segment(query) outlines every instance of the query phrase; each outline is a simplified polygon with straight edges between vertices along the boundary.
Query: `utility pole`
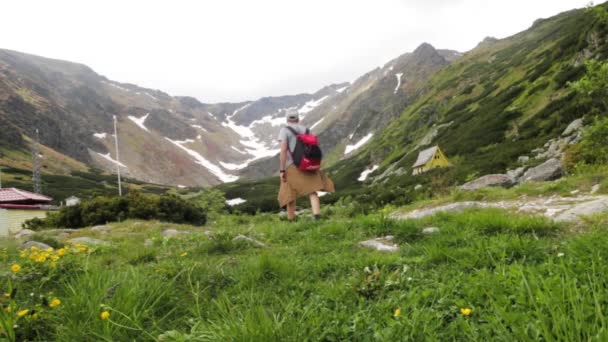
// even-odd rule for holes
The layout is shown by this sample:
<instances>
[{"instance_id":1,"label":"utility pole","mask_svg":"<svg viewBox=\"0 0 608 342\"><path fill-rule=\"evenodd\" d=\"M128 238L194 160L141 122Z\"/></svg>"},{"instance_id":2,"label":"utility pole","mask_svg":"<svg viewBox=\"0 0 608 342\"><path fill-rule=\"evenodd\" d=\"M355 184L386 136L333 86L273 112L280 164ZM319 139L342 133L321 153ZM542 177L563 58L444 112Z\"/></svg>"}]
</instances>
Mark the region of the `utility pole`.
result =
<instances>
[{"instance_id":1,"label":"utility pole","mask_svg":"<svg viewBox=\"0 0 608 342\"><path fill-rule=\"evenodd\" d=\"M117 124L117 119L116 115L113 116L114 130L115 145L116 159L116 167L117 171L118 183L119 196L122 196L121 175L120 172L120 168L119 149L118 145Z\"/></svg>"},{"instance_id":2,"label":"utility pole","mask_svg":"<svg viewBox=\"0 0 608 342\"><path fill-rule=\"evenodd\" d=\"M41 176L40 171L41 165L39 147L39 131L40 130L36 129L36 136L34 141L32 145L33 171L32 181L33 183L33 192L38 194L42 194L41 183Z\"/></svg>"}]
</instances>

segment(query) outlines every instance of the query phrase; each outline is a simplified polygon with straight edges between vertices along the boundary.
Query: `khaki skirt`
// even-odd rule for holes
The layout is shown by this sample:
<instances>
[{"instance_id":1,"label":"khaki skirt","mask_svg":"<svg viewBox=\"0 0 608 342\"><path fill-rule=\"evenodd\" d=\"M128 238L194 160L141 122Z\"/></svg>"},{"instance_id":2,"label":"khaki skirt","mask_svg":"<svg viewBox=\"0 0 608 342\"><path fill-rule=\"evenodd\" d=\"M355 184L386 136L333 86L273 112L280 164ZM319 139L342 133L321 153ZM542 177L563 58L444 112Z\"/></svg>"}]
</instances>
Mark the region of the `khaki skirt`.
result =
<instances>
[{"instance_id":1,"label":"khaki skirt","mask_svg":"<svg viewBox=\"0 0 608 342\"><path fill-rule=\"evenodd\" d=\"M278 197L278 201L281 208L294 201L300 196L305 196L318 191L331 192L335 192L334 182L321 171L313 172L305 172L300 170L292 164L286 170L287 182L280 181L280 187Z\"/></svg>"}]
</instances>

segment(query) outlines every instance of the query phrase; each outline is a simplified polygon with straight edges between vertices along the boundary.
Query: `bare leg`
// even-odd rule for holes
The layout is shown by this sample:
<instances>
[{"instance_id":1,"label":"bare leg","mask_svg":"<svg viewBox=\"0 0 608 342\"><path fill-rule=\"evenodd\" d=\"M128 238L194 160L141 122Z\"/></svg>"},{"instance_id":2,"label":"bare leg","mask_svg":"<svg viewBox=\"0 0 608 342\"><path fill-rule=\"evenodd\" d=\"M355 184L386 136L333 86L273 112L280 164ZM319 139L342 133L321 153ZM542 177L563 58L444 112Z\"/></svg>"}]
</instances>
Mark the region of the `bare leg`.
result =
<instances>
[{"instance_id":1,"label":"bare leg","mask_svg":"<svg viewBox=\"0 0 608 342\"><path fill-rule=\"evenodd\" d=\"M294 201L291 202L287 204L287 209L288 219L289 221L293 221L295 218L295 214L296 202Z\"/></svg>"},{"instance_id":2,"label":"bare leg","mask_svg":"<svg viewBox=\"0 0 608 342\"><path fill-rule=\"evenodd\" d=\"M315 216L320 215L320 199L316 192L314 192L309 195L310 199L311 206L313 215Z\"/></svg>"}]
</instances>

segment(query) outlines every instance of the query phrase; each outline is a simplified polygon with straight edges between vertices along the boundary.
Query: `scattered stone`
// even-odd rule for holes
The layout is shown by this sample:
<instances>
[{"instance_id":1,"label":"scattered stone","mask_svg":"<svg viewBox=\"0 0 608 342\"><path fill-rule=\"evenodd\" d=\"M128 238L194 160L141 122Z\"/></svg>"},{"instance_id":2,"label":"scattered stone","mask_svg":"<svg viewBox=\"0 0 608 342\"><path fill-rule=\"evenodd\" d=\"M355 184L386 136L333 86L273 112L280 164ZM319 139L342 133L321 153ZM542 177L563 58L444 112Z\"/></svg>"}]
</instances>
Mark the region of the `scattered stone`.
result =
<instances>
[{"instance_id":1,"label":"scattered stone","mask_svg":"<svg viewBox=\"0 0 608 342\"><path fill-rule=\"evenodd\" d=\"M527 170L521 178L520 182L543 181L552 180L558 178L562 175L562 166L560 160L553 158L548 160L542 164L531 169Z\"/></svg>"},{"instance_id":2,"label":"scattered stone","mask_svg":"<svg viewBox=\"0 0 608 342\"><path fill-rule=\"evenodd\" d=\"M180 235L180 233L178 230L174 229L166 229L162 231L161 235L164 237L174 237Z\"/></svg>"},{"instance_id":3,"label":"scattered stone","mask_svg":"<svg viewBox=\"0 0 608 342\"><path fill-rule=\"evenodd\" d=\"M423 188L424 187L420 184L417 184L414 188L415 191L417 191Z\"/></svg>"},{"instance_id":4,"label":"scattered stone","mask_svg":"<svg viewBox=\"0 0 608 342\"><path fill-rule=\"evenodd\" d=\"M153 240L149 238L147 238L144 242L144 247L152 247L154 244Z\"/></svg>"},{"instance_id":5,"label":"scattered stone","mask_svg":"<svg viewBox=\"0 0 608 342\"><path fill-rule=\"evenodd\" d=\"M531 159L527 156L521 156L519 157L518 158L518 163L524 164L528 162Z\"/></svg>"},{"instance_id":6,"label":"scattered stone","mask_svg":"<svg viewBox=\"0 0 608 342\"><path fill-rule=\"evenodd\" d=\"M435 234L440 232L440 229L437 227L427 227L422 230L422 234L428 235Z\"/></svg>"},{"instance_id":7,"label":"scattered stone","mask_svg":"<svg viewBox=\"0 0 608 342\"><path fill-rule=\"evenodd\" d=\"M526 169L527 168L522 166L514 170L508 170L506 173L506 175L510 178L511 178L514 183L523 175Z\"/></svg>"},{"instance_id":8,"label":"scattered stone","mask_svg":"<svg viewBox=\"0 0 608 342\"><path fill-rule=\"evenodd\" d=\"M570 192L570 194L575 195L579 193L581 191L577 189L578 190L574 190Z\"/></svg>"},{"instance_id":9,"label":"scattered stone","mask_svg":"<svg viewBox=\"0 0 608 342\"><path fill-rule=\"evenodd\" d=\"M508 187L513 185L513 179L505 174L489 174L491 175L486 175L462 185L460 188L464 190L476 190L487 187L492 186L499 186Z\"/></svg>"},{"instance_id":10,"label":"scattered stone","mask_svg":"<svg viewBox=\"0 0 608 342\"><path fill-rule=\"evenodd\" d=\"M395 244L391 243L392 239L391 235L383 238L378 238L359 242L359 245L363 247L372 248L378 251L387 252L395 252L399 250L399 246Z\"/></svg>"},{"instance_id":11,"label":"scattered stone","mask_svg":"<svg viewBox=\"0 0 608 342\"><path fill-rule=\"evenodd\" d=\"M61 240L65 240L65 239L69 238L70 234L68 233L66 233L62 232L57 235L57 238Z\"/></svg>"},{"instance_id":12,"label":"scattered stone","mask_svg":"<svg viewBox=\"0 0 608 342\"><path fill-rule=\"evenodd\" d=\"M595 184L591 189L590 193L593 194L597 193L600 189L600 184Z\"/></svg>"},{"instance_id":13,"label":"scattered stone","mask_svg":"<svg viewBox=\"0 0 608 342\"><path fill-rule=\"evenodd\" d=\"M554 219L557 221L575 222L580 221L580 216L588 216L608 212L608 197L604 197L593 201L581 203L575 205L571 208L563 212Z\"/></svg>"},{"instance_id":14,"label":"scattered stone","mask_svg":"<svg viewBox=\"0 0 608 342\"><path fill-rule=\"evenodd\" d=\"M42 250L46 250L52 247L48 245L47 244L36 241L26 241L23 246L25 249L29 249L33 247L36 247Z\"/></svg>"},{"instance_id":15,"label":"scattered stone","mask_svg":"<svg viewBox=\"0 0 608 342\"><path fill-rule=\"evenodd\" d=\"M562 134L562 136L569 136L580 131L583 127L583 120L584 119L580 118L575 120L571 123L567 127Z\"/></svg>"},{"instance_id":16,"label":"scattered stone","mask_svg":"<svg viewBox=\"0 0 608 342\"><path fill-rule=\"evenodd\" d=\"M103 225L99 225L101 226L96 226L91 228L91 231L100 232L105 232L109 230L110 228L110 227Z\"/></svg>"},{"instance_id":17,"label":"scattered stone","mask_svg":"<svg viewBox=\"0 0 608 342\"><path fill-rule=\"evenodd\" d=\"M261 242L246 236L241 234L240 234L235 237L234 237L232 241L234 242L241 241L245 241L250 243L256 246L257 247L265 247L265 244Z\"/></svg>"},{"instance_id":18,"label":"scattered stone","mask_svg":"<svg viewBox=\"0 0 608 342\"><path fill-rule=\"evenodd\" d=\"M31 230L27 229L22 229L22 230L15 234L14 237L15 239L19 239L25 237L35 234L35 232Z\"/></svg>"},{"instance_id":19,"label":"scattered stone","mask_svg":"<svg viewBox=\"0 0 608 342\"><path fill-rule=\"evenodd\" d=\"M440 206L432 208L417 209L405 214L400 212L396 212L390 215L390 218L399 220L412 219L418 219L434 215L441 212L461 212L467 209L476 208L482 208L486 206L480 202L470 201L466 201L464 202L458 202Z\"/></svg>"},{"instance_id":20,"label":"scattered stone","mask_svg":"<svg viewBox=\"0 0 608 342\"><path fill-rule=\"evenodd\" d=\"M67 241L70 243L76 244L80 244L92 246L104 246L109 245L109 243L105 241L88 237L76 237L78 238L73 238Z\"/></svg>"}]
</instances>

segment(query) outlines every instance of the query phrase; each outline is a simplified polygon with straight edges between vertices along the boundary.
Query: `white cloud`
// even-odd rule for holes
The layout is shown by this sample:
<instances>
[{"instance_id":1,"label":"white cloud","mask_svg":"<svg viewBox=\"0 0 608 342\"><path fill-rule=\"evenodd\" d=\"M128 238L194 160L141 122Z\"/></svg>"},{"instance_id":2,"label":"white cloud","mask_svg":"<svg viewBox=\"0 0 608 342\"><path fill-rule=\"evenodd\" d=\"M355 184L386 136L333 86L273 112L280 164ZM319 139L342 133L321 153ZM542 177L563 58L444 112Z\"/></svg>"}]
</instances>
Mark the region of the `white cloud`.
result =
<instances>
[{"instance_id":1,"label":"white cloud","mask_svg":"<svg viewBox=\"0 0 608 342\"><path fill-rule=\"evenodd\" d=\"M15 50L84 63L111 79L163 90L176 95L192 95L203 101L233 101L259 98L263 96L314 91L330 83L350 80L427 41L437 47L464 51L472 48L486 36L504 37L528 28L535 19L585 5L589 0L539 0L535 1L461 0L387 0L369 1L335 0L329 1L237 0L207 1L185 0L177 2L165 0L133 1L108 0L3 1L2 12L7 14L0 21L0 32L11 32L2 36L2 47Z\"/></svg>"}]
</instances>

